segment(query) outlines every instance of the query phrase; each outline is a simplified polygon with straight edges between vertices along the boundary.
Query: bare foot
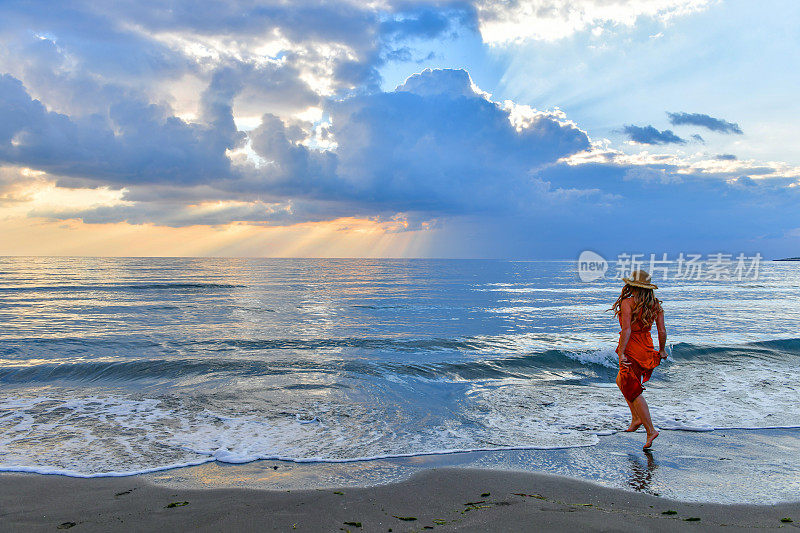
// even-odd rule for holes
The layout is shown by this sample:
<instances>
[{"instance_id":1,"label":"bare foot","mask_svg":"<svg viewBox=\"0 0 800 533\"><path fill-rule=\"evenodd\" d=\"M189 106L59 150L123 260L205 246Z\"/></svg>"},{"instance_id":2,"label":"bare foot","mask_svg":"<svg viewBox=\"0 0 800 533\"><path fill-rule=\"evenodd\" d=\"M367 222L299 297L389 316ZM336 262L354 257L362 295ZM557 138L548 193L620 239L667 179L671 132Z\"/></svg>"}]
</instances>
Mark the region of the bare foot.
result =
<instances>
[{"instance_id":1,"label":"bare foot","mask_svg":"<svg viewBox=\"0 0 800 533\"><path fill-rule=\"evenodd\" d=\"M632 421L628 429L625 430L625 432L635 432L642 424L642 422L637 419Z\"/></svg>"},{"instance_id":2,"label":"bare foot","mask_svg":"<svg viewBox=\"0 0 800 533\"><path fill-rule=\"evenodd\" d=\"M647 440L644 446L643 447L645 450L651 447L652 444L655 439L659 434L658 430L652 434L648 434L647 436Z\"/></svg>"}]
</instances>

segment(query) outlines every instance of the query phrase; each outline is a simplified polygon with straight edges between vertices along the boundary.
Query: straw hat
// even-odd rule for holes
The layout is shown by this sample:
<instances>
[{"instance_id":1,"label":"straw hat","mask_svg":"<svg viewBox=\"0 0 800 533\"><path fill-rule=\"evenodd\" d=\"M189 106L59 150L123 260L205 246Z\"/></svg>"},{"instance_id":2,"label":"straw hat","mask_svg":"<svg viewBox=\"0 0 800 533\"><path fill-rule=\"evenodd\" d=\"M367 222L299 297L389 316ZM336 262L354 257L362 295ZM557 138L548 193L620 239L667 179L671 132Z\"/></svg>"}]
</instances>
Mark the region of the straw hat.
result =
<instances>
[{"instance_id":1,"label":"straw hat","mask_svg":"<svg viewBox=\"0 0 800 533\"><path fill-rule=\"evenodd\" d=\"M658 287L654 284L650 283L651 281L651 277L646 271L642 270L632 271L630 278L623 278L623 281L628 285L644 288L651 289L657 289Z\"/></svg>"}]
</instances>

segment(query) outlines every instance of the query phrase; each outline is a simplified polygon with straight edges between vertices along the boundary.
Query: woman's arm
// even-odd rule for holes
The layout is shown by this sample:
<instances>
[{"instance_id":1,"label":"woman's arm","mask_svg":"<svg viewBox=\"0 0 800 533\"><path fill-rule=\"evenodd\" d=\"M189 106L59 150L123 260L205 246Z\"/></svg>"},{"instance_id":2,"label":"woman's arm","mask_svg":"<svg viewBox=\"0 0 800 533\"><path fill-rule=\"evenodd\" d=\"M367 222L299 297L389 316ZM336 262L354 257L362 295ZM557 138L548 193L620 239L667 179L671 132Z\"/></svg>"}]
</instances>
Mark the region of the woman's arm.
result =
<instances>
[{"instance_id":1,"label":"woman's arm","mask_svg":"<svg viewBox=\"0 0 800 533\"><path fill-rule=\"evenodd\" d=\"M619 344L617 349L620 365L628 366L629 363L624 353L631 335L631 307L629 299L627 299L622 301L620 305L621 325L621 332Z\"/></svg>"},{"instance_id":2,"label":"woman's arm","mask_svg":"<svg viewBox=\"0 0 800 533\"><path fill-rule=\"evenodd\" d=\"M667 332L666 332L664 315L663 310L658 314L656 322L658 334L659 344L659 354L662 359L665 359L667 356L665 349L667 337Z\"/></svg>"}]
</instances>

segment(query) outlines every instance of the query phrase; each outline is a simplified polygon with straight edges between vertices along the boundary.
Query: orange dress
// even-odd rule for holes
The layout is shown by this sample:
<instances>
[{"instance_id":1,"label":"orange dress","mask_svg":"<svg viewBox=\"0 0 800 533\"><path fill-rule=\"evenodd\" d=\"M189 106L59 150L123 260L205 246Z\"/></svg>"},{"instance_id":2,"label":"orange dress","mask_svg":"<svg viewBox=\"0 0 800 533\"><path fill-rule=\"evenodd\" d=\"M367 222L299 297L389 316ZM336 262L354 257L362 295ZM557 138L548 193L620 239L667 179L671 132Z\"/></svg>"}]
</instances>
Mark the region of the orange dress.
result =
<instances>
[{"instance_id":1,"label":"orange dress","mask_svg":"<svg viewBox=\"0 0 800 533\"><path fill-rule=\"evenodd\" d=\"M629 402L633 402L644 390L643 384L650 379L653 369L659 365L661 361L659 353L654 347L650 331L653 323L645 324L631 317L631 334L624 353L630 365L626 366L620 365L619 373L621 390L624 396ZM620 327L622 327L622 317L621 312L619 316ZM622 333L620 331L620 341Z\"/></svg>"}]
</instances>

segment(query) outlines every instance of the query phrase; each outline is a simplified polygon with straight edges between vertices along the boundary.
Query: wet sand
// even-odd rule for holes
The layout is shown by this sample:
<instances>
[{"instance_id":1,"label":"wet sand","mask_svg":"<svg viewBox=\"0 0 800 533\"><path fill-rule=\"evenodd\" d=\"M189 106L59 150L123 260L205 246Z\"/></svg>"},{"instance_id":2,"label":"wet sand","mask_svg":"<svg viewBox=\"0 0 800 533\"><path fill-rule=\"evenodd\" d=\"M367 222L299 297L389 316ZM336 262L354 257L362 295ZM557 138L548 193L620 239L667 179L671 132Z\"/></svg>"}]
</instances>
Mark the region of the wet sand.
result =
<instances>
[{"instance_id":1,"label":"wet sand","mask_svg":"<svg viewBox=\"0 0 800 533\"><path fill-rule=\"evenodd\" d=\"M650 531L777 529L788 530L800 524L800 430L729 430L704 433L663 431L652 453L641 452L644 434L618 434L602 438L598 446L558 450L518 450L423 456L339 464L303 464L264 460L240 465L213 463L138 476L86 479L34 474L0 474L0 531L53 531L59 527L76 531L134 530L139 531L246 531L250 530L309 531L461 531L585 530Z\"/></svg>"},{"instance_id":2,"label":"wet sand","mask_svg":"<svg viewBox=\"0 0 800 533\"><path fill-rule=\"evenodd\" d=\"M0 475L0 529L6 531L53 531L59 528L81 531L135 530L140 531L247 531L251 530L302 531L494 531L550 530L554 531L599 530L630 531L670 531L766 529L792 528L796 522L782 522L786 517L800 521L800 502L763 506L676 502L651 495L599 486L593 483L545 474L450 468L424 470L406 481L373 487L287 491L248 489L177 489L155 485L141 477L84 479L24 474Z\"/></svg>"},{"instance_id":3,"label":"wet sand","mask_svg":"<svg viewBox=\"0 0 800 533\"><path fill-rule=\"evenodd\" d=\"M643 453L644 432L624 433L601 437L597 446L543 450L514 450L427 455L346 463L299 463L266 460L243 464L207 463L196 467L175 469L149 474L145 477L156 485L178 488L257 488L277 490L291 490L336 487L365 487L403 481L420 472L434 468L456 468L502 470L555 474L590 481L607 487L645 493L669 499L694 502L768 504L800 500L800 429L775 429L771 430L722 430L710 432L662 431L650 453Z\"/></svg>"}]
</instances>

